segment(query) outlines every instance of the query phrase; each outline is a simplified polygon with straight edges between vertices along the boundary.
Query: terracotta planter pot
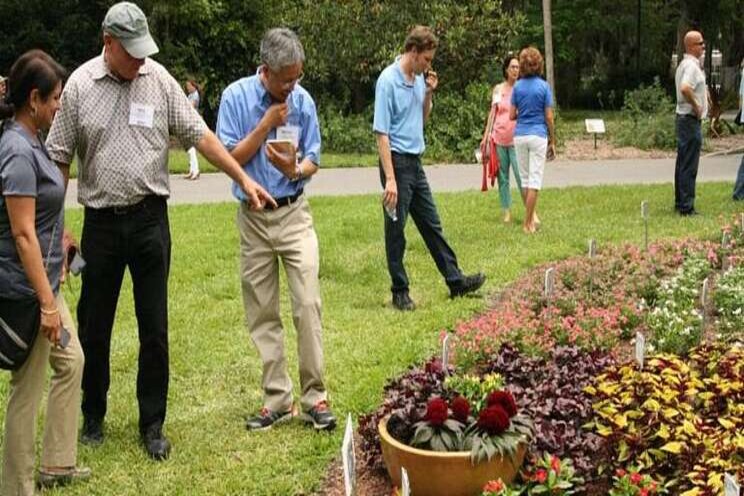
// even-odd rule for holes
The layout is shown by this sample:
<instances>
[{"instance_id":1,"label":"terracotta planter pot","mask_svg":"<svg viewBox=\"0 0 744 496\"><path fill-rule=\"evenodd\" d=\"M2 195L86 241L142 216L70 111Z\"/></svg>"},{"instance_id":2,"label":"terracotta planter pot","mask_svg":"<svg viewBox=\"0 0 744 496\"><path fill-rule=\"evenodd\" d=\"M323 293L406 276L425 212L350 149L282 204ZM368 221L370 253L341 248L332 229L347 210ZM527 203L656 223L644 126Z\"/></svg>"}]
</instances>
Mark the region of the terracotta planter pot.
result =
<instances>
[{"instance_id":1,"label":"terracotta planter pot","mask_svg":"<svg viewBox=\"0 0 744 496\"><path fill-rule=\"evenodd\" d=\"M473 466L469 452L438 452L418 449L402 444L391 436L386 427L389 416L382 419L378 425L383 457L389 475L394 485L401 488L401 466L407 470L413 496L472 496L480 494L484 485L490 480L500 479L509 484L516 476L525 456L527 447L524 443L520 445L516 454L516 466L510 458L495 456L489 461L485 461Z\"/></svg>"}]
</instances>

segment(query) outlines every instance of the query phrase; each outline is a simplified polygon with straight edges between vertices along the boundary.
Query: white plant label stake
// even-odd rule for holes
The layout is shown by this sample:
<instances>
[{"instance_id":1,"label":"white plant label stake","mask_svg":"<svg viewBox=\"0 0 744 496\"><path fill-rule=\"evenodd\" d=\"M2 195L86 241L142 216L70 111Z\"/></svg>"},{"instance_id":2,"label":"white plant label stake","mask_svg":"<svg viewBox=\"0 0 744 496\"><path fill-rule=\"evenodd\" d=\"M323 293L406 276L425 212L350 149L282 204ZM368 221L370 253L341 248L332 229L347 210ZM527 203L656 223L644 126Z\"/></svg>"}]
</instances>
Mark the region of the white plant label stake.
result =
<instances>
[{"instance_id":1,"label":"white plant label stake","mask_svg":"<svg viewBox=\"0 0 744 496\"><path fill-rule=\"evenodd\" d=\"M554 275L555 271L553 267L552 267L545 270L544 287L544 294L547 299L551 299L554 291Z\"/></svg>"},{"instance_id":2,"label":"white plant label stake","mask_svg":"<svg viewBox=\"0 0 744 496\"><path fill-rule=\"evenodd\" d=\"M644 222L644 242L645 250L648 250L648 228L649 206L648 201L644 200L641 204L641 215Z\"/></svg>"},{"instance_id":3,"label":"white plant label stake","mask_svg":"<svg viewBox=\"0 0 744 496\"><path fill-rule=\"evenodd\" d=\"M704 331L706 323L706 307L708 299L709 287L709 279L707 276L703 282L700 296L701 312L701 329ZM701 337L702 340L702 334Z\"/></svg>"},{"instance_id":4,"label":"white plant label stake","mask_svg":"<svg viewBox=\"0 0 744 496\"><path fill-rule=\"evenodd\" d=\"M635 348L635 359L639 366L639 369L643 369L644 362L645 356L645 337L641 332L636 333Z\"/></svg>"},{"instance_id":5,"label":"white plant label stake","mask_svg":"<svg viewBox=\"0 0 744 496\"><path fill-rule=\"evenodd\" d=\"M401 486L402 496L411 496L410 482L407 470L403 466L401 469Z\"/></svg>"},{"instance_id":6,"label":"white plant label stake","mask_svg":"<svg viewBox=\"0 0 744 496\"><path fill-rule=\"evenodd\" d=\"M730 238L730 232L728 231L724 231L722 235L722 239L721 244L723 249L727 249L729 248Z\"/></svg>"},{"instance_id":7,"label":"white plant label stake","mask_svg":"<svg viewBox=\"0 0 744 496\"><path fill-rule=\"evenodd\" d=\"M597 248L597 244L595 239L590 239L588 243L588 256L591 262L596 256ZM593 294L593 287L594 265L590 264L589 289L589 293L591 297Z\"/></svg>"},{"instance_id":8,"label":"white plant label stake","mask_svg":"<svg viewBox=\"0 0 744 496\"><path fill-rule=\"evenodd\" d=\"M347 496L353 496L355 489L355 468L356 462L355 457L353 435L353 424L351 414L350 412L347 416L346 426L342 446L342 460L344 476L345 494Z\"/></svg>"},{"instance_id":9,"label":"white plant label stake","mask_svg":"<svg viewBox=\"0 0 744 496\"><path fill-rule=\"evenodd\" d=\"M724 476L724 496L739 496L741 488L736 479L732 474L726 473Z\"/></svg>"},{"instance_id":10,"label":"white plant label stake","mask_svg":"<svg viewBox=\"0 0 744 496\"><path fill-rule=\"evenodd\" d=\"M741 213L740 216L740 228L743 234L744 232L744 213Z\"/></svg>"},{"instance_id":11,"label":"white plant label stake","mask_svg":"<svg viewBox=\"0 0 744 496\"><path fill-rule=\"evenodd\" d=\"M442 340L442 368L445 374L448 374L449 356L449 345L450 335L448 332Z\"/></svg>"},{"instance_id":12,"label":"white plant label stake","mask_svg":"<svg viewBox=\"0 0 744 496\"><path fill-rule=\"evenodd\" d=\"M590 239L588 245L588 255L590 259L592 259L596 257L597 245L596 240L594 239Z\"/></svg>"}]
</instances>

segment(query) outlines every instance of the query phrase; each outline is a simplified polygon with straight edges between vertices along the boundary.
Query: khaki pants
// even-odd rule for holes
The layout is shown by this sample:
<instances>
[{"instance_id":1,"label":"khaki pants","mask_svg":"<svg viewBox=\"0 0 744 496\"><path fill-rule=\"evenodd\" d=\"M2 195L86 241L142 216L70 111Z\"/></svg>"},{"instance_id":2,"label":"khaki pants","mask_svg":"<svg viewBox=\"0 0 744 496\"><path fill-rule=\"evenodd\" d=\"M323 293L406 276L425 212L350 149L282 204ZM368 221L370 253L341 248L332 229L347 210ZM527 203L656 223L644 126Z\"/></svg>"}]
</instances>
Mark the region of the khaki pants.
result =
<instances>
[{"instance_id":1,"label":"khaki pants","mask_svg":"<svg viewBox=\"0 0 744 496\"><path fill-rule=\"evenodd\" d=\"M279 260L284 265L291 297L294 325L297 331L300 381L302 392L300 402L303 410L307 411L319 401L327 399L323 378L323 361L320 294L318 274L319 268L318 242L308 204L304 196L294 203L274 210L252 211L243 203L238 211L237 222L240 238L240 258L242 289L247 328L263 362L262 386L264 393L264 406L274 411L288 411L292 405L292 382L288 375L284 347L284 333L280 315L279 282Z\"/></svg>"},{"instance_id":2,"label":"khaki pants","mask_svg":"<svg viewBox=\"0 0 744 496\"><path fill-rule=\"evenodd\" d=\"M6 414L3 453L3 469L1 491L2 496L25 496L34 494L35 442L37 417L46 378L46 365L47 359L53 370L49 388L41 462L42 467L69 467L76 466L78 418L80 407L80 389L84 360L75 325L61 294L57 298L57 304L60 311L63 325L71 334L70 342L65 349L53 347L43 334L38 335L28 358L21 368L11 374L9 399Z\"/></svg>"}]
</instances>

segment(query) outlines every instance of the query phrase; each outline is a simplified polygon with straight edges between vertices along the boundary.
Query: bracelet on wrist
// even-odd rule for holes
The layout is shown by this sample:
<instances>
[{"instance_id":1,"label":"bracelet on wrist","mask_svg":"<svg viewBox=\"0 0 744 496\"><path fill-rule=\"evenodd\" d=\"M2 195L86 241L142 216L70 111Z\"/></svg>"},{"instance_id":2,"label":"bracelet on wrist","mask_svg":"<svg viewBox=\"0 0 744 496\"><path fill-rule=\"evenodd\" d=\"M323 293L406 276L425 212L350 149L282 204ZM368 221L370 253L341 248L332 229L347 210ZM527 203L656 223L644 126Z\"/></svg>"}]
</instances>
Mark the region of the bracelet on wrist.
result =
<instances>
[{"instance_id":1,"label":"bracelet on wrist","mask_svg":"<svg viewBox=\"0 0 744 496\"><path fill-rule=\"evenodd\" d=\"M40 306L40 310L43 315L54 315L59 313L59 309L55 307L54 309L50 310L45 309L41 307Z\"/></svg>"}]
</instances>

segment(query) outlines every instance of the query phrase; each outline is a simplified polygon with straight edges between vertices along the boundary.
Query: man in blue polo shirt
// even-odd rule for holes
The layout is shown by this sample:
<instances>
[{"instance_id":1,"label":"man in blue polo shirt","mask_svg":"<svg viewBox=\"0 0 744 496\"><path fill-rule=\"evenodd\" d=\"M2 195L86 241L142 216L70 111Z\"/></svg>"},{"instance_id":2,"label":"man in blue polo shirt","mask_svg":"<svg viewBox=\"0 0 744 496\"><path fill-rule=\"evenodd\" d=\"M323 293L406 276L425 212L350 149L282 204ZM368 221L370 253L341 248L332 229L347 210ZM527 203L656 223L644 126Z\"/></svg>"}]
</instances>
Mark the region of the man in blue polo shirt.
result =
<instances>
[{"instance_id":1,"label":"man in blue polo shirt","mask_svg":"<svg viewBox=\"0 0 744 496\"><path fill-rule=\"evenodd\" d=\"M240 240L241 282L247 326L263 363L264 403L258 414L248 420L246 427L250 430L267 430L275 424L291 419L293 412L292 382L288 374L284 348L284 336L279 304L279 258L285 267L298 339L302 418L318 430L332 430L337 421L328 407L323 375L323 362L318 242L309 207L303 192L304 184L319 170L321 139L315 103L309 93L297 84L303 77L304 50L296 34L288 29L277 28L267 31L260 44L261 65L256 75L240 79L226 88L222 96L217 125L217 135L249 176L263 186L277 202L277 209L267 205L263 211L250 210L242 191L233 184L233 194L241 203L237 217Z\"/></svg>"},{"instance_id":2,"label":"man in blue polo shirt","mask_svg":"<svg viewBox=\"0 0 744 496\"><path fill-rule=\"evenodd\" d=\"M380 164L380 177L384 188L383 205L385 212L385 239L388 268L392 281L392 305L399 310L412 310L416 307L409 294L409 283L403 262L406 244L404 229L408 214L412 217L450 291L450 297L461 296L478 290L486 279L482 273L465 276L459 268L455 253L444 238L441 223L420 158L425 149L424 136L424 123L429 117L432 106L432 96L438 84L437 74L430 69L439 42L429 27L417 26L411 30L405 41L403 54L382 72L377 80L373 129L376 135Z\"/></svg>"}]
</instances>

